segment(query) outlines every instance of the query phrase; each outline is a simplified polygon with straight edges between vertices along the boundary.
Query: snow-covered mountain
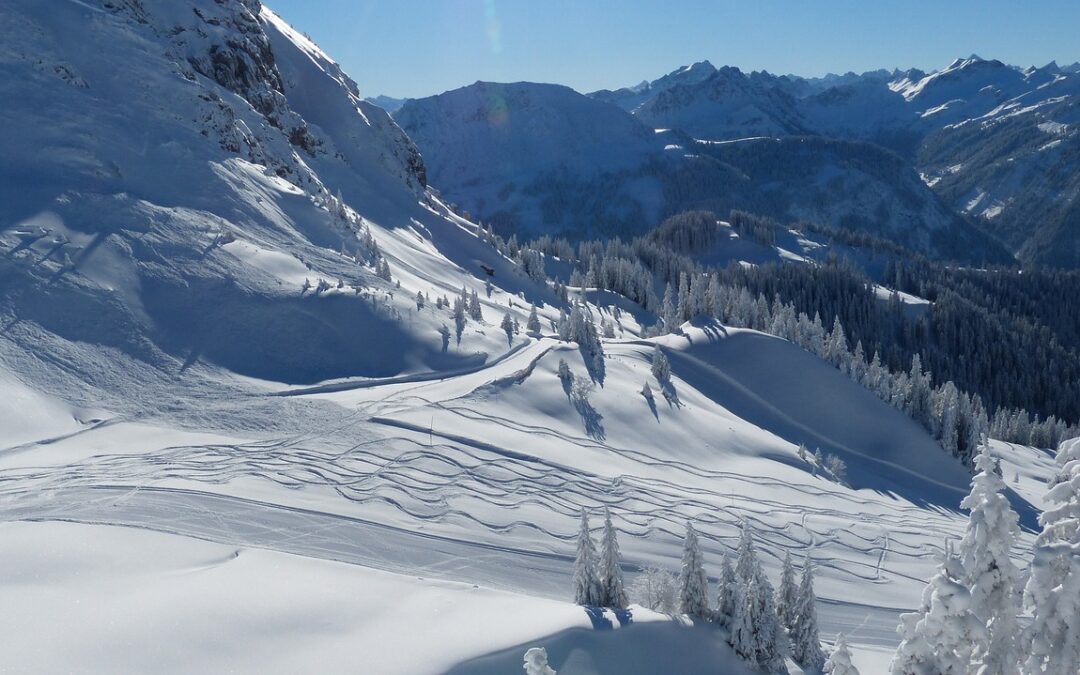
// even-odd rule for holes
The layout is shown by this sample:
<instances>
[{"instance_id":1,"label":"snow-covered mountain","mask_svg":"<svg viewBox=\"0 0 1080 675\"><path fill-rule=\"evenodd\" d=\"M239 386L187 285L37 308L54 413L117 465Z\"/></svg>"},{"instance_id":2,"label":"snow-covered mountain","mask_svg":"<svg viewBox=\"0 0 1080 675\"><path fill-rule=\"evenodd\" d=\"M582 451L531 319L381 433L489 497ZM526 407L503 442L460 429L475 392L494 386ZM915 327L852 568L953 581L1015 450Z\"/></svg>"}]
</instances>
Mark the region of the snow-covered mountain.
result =
<instances>
[{"instance_id":1,"label":"snow-covered mountain","mask_svg":"<svg viewBox=\"0 0 1080 675\"><path fill-rule=\"evenodd\" d=\"M365 99L365 100L384 109L389 113L393 114L395 112L409 99L405 98L396 98L383 95L373 96Z\"/></svg>"},{"instance_id":2,"label":"snow-covered mountain","mask_svg":"<svg viewBox=\"0 0 1080 675\"><path fill-rule=\"evenodd\" d=\"M467 213L507 233L564 235L572 239L597 235L633 236L656 226L663 217L688 209L707 208L725 214L733 208L752 211L790 222L809 221L891 237L911 249L935 257L1006 262L1010 259L1000 246L955 215L899 158L871 144L789 135L803 130L790 120L794 97L764 73L745 78L736 68L715 69L699 63L641 91L661 91L631 113L559 86L527 83L500 85L480 83L433 97L409 101L394 116L421 149L434 186ZM759 104L727 109L713 118L738 140L713 142L686 133L649 128L650 116L698 87L708 91L700 106L708 107L736 92L735 100L757 101L765 87L773 92L770 115ZM679 84L681 76L695 85Z\"/></svg>"},{"instance_id":3,"label":"snow-covered mountain","mask_svg":"<svg viewBox=\"0 0 1080 675\"><path fill-rule=\"evenodd\" d=\"M257 0L56 0L13 0L0 5L0 162L0 594L4 667L17 672L264 672L491 673L518 670L526 647L545 646L560 673L747 671L715 625L697 626L636 604L623 612L569 603L576 531L582 510L608 511L619 534L628 586L649 566L678 569L686 522L695 524L710 580L746 530L756 539L764 573L776 580L785 551L815 563L822 636L846 631L862 672L882 672L893 651L899 608L914 607L946 538L958 539L968 520L957 509L971 476L921 425L826 360L786 339L701 318L664 337L645 337L658 317L622 296L595 288L554 289L525 252L505 254L426 185L447 159L422 160L413 142L383 109L364 101L337 63ZM452 112L483 117L472 138L480 151L532 152L536 165L586 172L594 165L562 160L564 150L498 138L497 128L561 130L569 121L514 87L490 87L481 107L470 97ZM654 132L615 106L551 89L549 98L604 108L573 137L588 151L618 140L611 175L655 151L729 161ZM1033 527L1046 480L1057 468L1043 450L993 443L1024 526ZM569 309L581 324L605 329L562 340L555 324ZM1034 539L1026 530L1015 545L1020 555Z\"/></svg>"},{"instance_id":4,"label":"snow-covered mountain","mask_svg":"<svg viewBox=\"0 0 1080 675\"><path fill-rule=\"evenodd\" d=\"M957 59L939 71L882 71L810 79L723 68L704 77L678 80L683 68L657 80L671 83L668 87L641 88L633 100L635 114L653 127L676 128L704 140L736 140L751 136L806 134L869 142L889 148L904 156L955 211L973 215L987 231L1001 237L1024 262L1064 267L1077 267L1075 227L1071 225L1077 191L1071 180L1077 167L1068 130L1080 86L1076 67L1053 64L1023 69L973 55ZM602 100L613 100L608 92L591 94ZM1041 143L1048 132L1056 136Z\"/></svg>"},{"instance_id":5,"label":"snow-covered mountain","mask_svg":"<svg viewBox=\"0 0 1080 675\"><path fill-rule=\"evenodd\" d=\"M642 166L663 155L664 140L628 113L612 105L590 99L566 87L533 83L497 84L480 82L433 97L410 100L395 113L395 119L421 147L434 184L447 198L483 221L529 233L575 232L579 235L643 231L658 215L662 202L658 180L641 174Z\"/></svg>"},{"instance_id":6,"label":"snow-covered mountain","mask_svg":"<svg viewBox=\"0 0 1080 675\"><path fill-rule=\"evenodd\" d=\"M697 138L712 140L723 140L765 136L772 137L805 133L796 109L796 99L791 93L787 82L764 73L745 74L733 67L722 67L708 77L695 82L682 82L658 92L635 108L635 115L653 128L671 128L683 131Z\"/></svg>"}]
</instances>

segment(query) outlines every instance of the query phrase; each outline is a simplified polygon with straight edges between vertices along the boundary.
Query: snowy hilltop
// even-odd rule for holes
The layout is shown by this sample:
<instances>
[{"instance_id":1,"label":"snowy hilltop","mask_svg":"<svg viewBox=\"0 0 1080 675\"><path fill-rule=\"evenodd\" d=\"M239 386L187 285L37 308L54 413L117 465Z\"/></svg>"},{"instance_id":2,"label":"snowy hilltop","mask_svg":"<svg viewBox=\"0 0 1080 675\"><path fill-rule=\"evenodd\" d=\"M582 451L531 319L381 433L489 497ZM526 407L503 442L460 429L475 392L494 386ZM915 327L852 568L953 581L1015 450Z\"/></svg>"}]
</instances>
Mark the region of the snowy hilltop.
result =
<instances>
[{"instance_id":1,"label":"snowy hilltop","mask_svg":"<svg viewBox=\"0 0 1080 675\"><path fill-rule=\"evenodd\" d=\"M908 259L902 246L828 228L802 229L739 211L724 220L705 210L674 218L639 238L525 241L469 220L437 179L459 171L452 147L423 156L407 131L465 125L469 166L492 159L491 180L508 171L505 154L556 177L593 169L563 161L566 151L618 145L596 183L667 155L725 153L656 133L623 108L560 88L483 84L400 107L397 120L367 100L334 60L257 0L16 0L0 5L0 125L0 216L0 594L4 668L17 672L664 673L922 673L979 663L1063 674L1074 654L1076 565L1075 507L1080 481L1073 395L1051 377L1071 378L1072 352L1052 339L1071 314L1040 318L1031 308L975 305L983 287L948 276L978 272ZM1056 373L1015 377L1029 363L998 352L952 360L954 346L926 343L926 322L942 318L990 345L1003 313L1029 321L1014 330L1016 352L1061 363ZM707 81L715 69L699 65L681 76L637 88L638 97ZM816 195L791 191L790 208L835 215ZM830 259L844 254L881 274L879 284ZM858 154L833 147L835 161L870 177ZM923 191L905 213L947 214ZM922 221L911 241L932 250L934 228ZM660 184L644 180L625 194L648 194ZM562 211L539 196L527 209ZM1010 370L995 380L986 363ZM553 139L535 144L534 127Z\"/></svg>"}]
</instances>

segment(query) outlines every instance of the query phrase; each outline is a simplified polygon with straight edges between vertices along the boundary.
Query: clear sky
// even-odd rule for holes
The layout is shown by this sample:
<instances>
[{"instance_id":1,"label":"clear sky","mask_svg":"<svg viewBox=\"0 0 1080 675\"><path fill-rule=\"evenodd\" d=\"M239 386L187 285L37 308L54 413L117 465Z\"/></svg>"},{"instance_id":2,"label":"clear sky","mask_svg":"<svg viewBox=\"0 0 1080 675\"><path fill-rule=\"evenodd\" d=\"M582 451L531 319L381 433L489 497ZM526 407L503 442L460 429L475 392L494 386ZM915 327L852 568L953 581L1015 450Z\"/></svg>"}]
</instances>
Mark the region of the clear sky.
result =
<instances>
[{"instance_id":1,"label":"clear sky","mask_svg":"<svg viewBox=\"0 0 1080 675\"><path fill-rule=\"evenodd\" d=\"M357 82L364 96L418 97L433 94L481 80L557 82L584 92L633 84L701 59L751 70L808 75L898 67L941 68L957 56L976 54L1018 65L1042 65L1053 59L1063 64L1080 60L1080 0L908 0L903 2L878 0L477 0L263 0L272 9L323 47Z\"/></svg>"}]
</instances>

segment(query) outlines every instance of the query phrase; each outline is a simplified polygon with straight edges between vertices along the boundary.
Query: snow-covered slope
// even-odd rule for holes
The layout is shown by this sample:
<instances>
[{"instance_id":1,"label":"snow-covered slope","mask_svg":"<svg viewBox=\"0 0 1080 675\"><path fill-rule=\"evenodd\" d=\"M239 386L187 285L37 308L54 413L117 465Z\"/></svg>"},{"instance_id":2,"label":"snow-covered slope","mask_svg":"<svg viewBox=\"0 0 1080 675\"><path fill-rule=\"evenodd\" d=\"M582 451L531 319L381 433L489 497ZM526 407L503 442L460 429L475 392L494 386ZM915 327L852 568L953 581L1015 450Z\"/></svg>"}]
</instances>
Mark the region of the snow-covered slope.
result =
<instances>
[{"instance_id":1,"label":"snow-covered slope","mask_svg":"<svg viewBox=\"0 0 1080 675\"><path fill-rule=\"evenodd\" d=\"M913 606L942 541L964 527L957 509L968 475L914 423L821 361L782 339L708 323L656 340L641 339L642 312L613 314L614 299L589 291L590 311L615 322L602 380L575 344L556 340L549 325L565 306L482 239L425 187L425 168L409 138L381 109L363 102L335 62L254 0L191 0L169 3L19 0L0 5L0 122L19 133L0 136L0 496L4 664L17 671L296 672L363 668L389 673L492 673L519 667L524 646L546 645L560 673L603 673L614 667L658 671L657 654L681 673L739 672L719 633L633 607L628 615L589 613L566 602L578 513L608 506L620 533L627 577L649 564L676 567L686 520L698 526L711 576L745 520L754 530L770 576L785 549L814 557L824 635L847 631L864 672L876 672L894 643L897 611ZM1006 466L1024 468L1015 501L1029 525L1045 457L998 444ZM670 355L674 378L652 407L640 394L657 343ZM475 290L482 318L470 318L455 339L452 312L435 299ZM796 451L800 442L847 461L848 483L836 480ZM523 324L534 301L542 318L538 334L503 332L504 312ZM557 373L563 359L581 384L567 392Z\"/></svg>"}]
</instances>

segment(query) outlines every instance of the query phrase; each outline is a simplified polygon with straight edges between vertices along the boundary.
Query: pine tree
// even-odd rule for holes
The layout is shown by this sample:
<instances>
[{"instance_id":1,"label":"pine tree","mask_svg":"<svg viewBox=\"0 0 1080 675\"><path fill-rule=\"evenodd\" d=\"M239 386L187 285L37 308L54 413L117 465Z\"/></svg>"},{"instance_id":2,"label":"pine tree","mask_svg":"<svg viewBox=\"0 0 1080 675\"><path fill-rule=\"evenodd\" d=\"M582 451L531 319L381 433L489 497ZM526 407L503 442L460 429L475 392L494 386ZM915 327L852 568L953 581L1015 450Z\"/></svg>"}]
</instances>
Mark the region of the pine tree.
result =
<instances>
[{"instance_id":1,"label":"pine tree","mask_svg":"<svg viewBox=\"0 0 1080 675\"><path fill-rule=\"evenodd\" d=\"M662 386L666 386L670 379L671 371L668 359L659 345L655 345L652 360L651 371L653 375Z\"/></svg>"},{"instance_id":2,"label":"pine tree","mask_svg":"<svg viewBox=\"0 0 1080 675\"><path fill-rule=\"evenodd\" d=\"M717 620L725 627L730 627L731 621L735 611L736 599L736 581L734 571L731 565L729 557L725 551L722 559L717 608L716 613Z\"/></svg>"},{"instance_id":3,"label":"pine tree","mask_svg":"<svg viewBox=\"0 0 1080 675\"><path fill-rule=\"evenodd\" d=\"M797 604L799 590L795 583L795 577L790 552L786 552L783 563L780 582L776 595L776 609L778 617L788 630L792 629L796 615L795 611Z\"/></svg>"},{"instance_id":4,"label":"pine tree","mask_svg":"<svg viewBox=\"0 0 1080 675\"><path fill-rule=\"evenodd\" d=\"M465 302L460 298L454 298L453 315L455 323L455 328L456 340L459 345L461 341L463 332L467 322L465 314Z\"/></svg>"},{"instance_id":5,"label":"pine tree","mask_svg":"<svg viewBox=\"0 0 1080 675\"><path fill-rule=\"evenodd\" d=\"M816 597L813 587L813 566L808 554L805 560L796 602L791 611L791 651L793 659L805 668L812 669L819 669L824 665L825 656L821 649L816 617Z\"/></svg>"},{"instance_id":6,"label":"pine tree","mask_svg":"<svg viewBox=\"0 0 1080 675\"><path fill-rule=\"evenodd\" d=\"M1043 529L1036 539L1030 577L1025 588L1025 603L1032 609L1033 619L1026 633L1027 657L1022 665L1024 675L1073 675L1080 660L1080 438L1062 443L1057 456L1058 471L1045 498L1047 506L1040 518Z\"/></svg>"},{"instance_id":7,"label":"pine tree","mask_svg":"<svg viewBox=\"0 0 1080 675\"><path fill-rule=\"evenodd\" d=\"M970 610L970 595L963 583L963 569L947 544L943 562L924 590L920 609L916 612L902 614L898 632L903 637L890 665L890 675L968 675L973 647L982 641L983 626Z\"/></svg>"},{"instance_id":8,"label":"pine tree","mask_svg":"<svg viewBox=\"0 0 1080 675\"><path fill-rule=\"evenodd\" d=\"M573 582L574 590L574 602L579 605L590 606L599 606L603 601L601 586L597 571L597 556L595 546L591 536L587 512L583 509L581 515L581 520L574 566Z\"/></svg>"},{"instance_id":9,"label":"pine tree","mask_svg":"<svg viewBox=\"0 0 1080 675\"><path fill-rule=\"evenodd\" d=\"M512 345L513 341L514 327L514 320L508 310L504 315L501 323L501 327L507 335L508 345Z\"/></svg>"},{"instance_id":10,"label":"pine tree","mask_svg":"<svg viewBox=\"0 0 1080 675\"><path fill-rule=\"evenodd\" d=\"M988 445L984 445L976 460L977 475L972 479L970 494L961 502L961 508L970 510L968 524L959 549L965 572L965 581L970 591L972 613L988 628L984 639L976 646L974 658L981 666L980 675L1010 675L1016 672L1018 656L1015 649L1016 617L1019 612L1019 603L1015 593L1019 572L1009 556L1012 546L1019 533L1018 518L1005 495L1006 486L1003 480L995 471L996 462L990 454Z\"/></svg>"},{"instance_id":11,"label":"pine tree","mask_svg":"<svg viewBox=\"0 0 1080 675\"><path fill-rule=\"evenodd\" d=\"M751 532L748 523L743 523L739 552L735 573L735 607L730 627L731 647L753 667L770 672L782 672L786 641L783 627L777 615L773 601L774 591L766 577L754 550Z\"/></svg>"},{"instance_id":12,"label":"pine tree","mask_svg":"<svg viewBox=\"0 0 1080 675\"><path fill-rule=\"evenodd\" d=\"M702 554L700 550L698 538L692 524L688 522L684 542L684 548L679 583L679 604L681 612L695 619L704 619L708 617L708 597L707 580L704 570Z\"/></svg>"},{"instance_id":13,"label":"pine tree","mask_svg":"<svg viewBox=\"0 0 1080 675\"><path fill-rule=\"evenodd\" d=\"M527 320L526 327L527 331L534 333L538 333L541 329L541 325L538 317L536 305L532 304L530 308L530 312Z\"/></svg>"},{"instance_id":14,"label":"pine tree","mask_svg":"<svg viewBox=\"0 0 1080 675\"><path fill-rule=\"evenodd\" d=\"M828 675L860 675L859 670L851 663L851 655L844 634L839 634L828 659L825 663L822 671Z\"/></svg>"},{"instance_id":15,"label":"pine tree","mask_svg":"<svg viewBox=\"0 0 1080 675\"><path fill-rule=\"evenodd\" d=\"M627 595L624 589L622 572L619 562L620 553L615 530L611 520L609 511L605 508L605 517L600 564L600 579L604 606L621 609L626 607L628 603Z\"/></svg>"}]
</instances>

